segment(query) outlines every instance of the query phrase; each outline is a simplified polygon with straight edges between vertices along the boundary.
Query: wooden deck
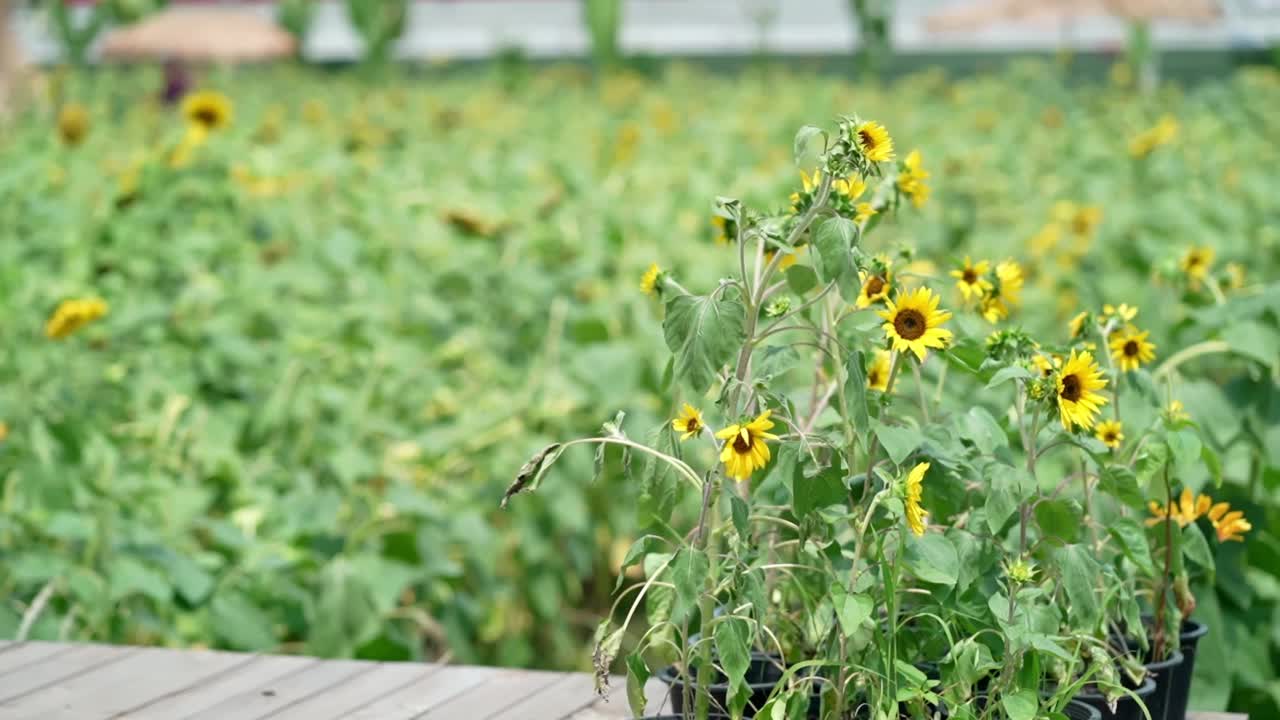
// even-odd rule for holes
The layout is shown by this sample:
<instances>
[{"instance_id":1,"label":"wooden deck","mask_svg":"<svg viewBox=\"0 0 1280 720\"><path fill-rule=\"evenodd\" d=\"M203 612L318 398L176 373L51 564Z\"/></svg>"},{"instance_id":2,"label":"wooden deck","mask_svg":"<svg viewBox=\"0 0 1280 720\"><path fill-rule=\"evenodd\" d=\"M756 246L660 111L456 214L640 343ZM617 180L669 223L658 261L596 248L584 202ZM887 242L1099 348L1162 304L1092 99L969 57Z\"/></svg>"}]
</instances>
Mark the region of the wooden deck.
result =
<instances>
[{"instance_id":1,"label":"wooden deck","mask_svg":"<svg viewBox=\"0 0 1280 720\"><path fill-rule=\"evenodd\" d=\"M222 652L36 642L0 643L0 720L105 720L113 718L227 720L401 720L418 719L461 720L616 720L629 717L623 684L618 680L610 703L596 698L590 675L446 665L335 660ZM665 688L653 680L648 694L656 712ZM1206 714L1188 720L1243 720L1243 716Z\"/></svg>"}]
</instances>

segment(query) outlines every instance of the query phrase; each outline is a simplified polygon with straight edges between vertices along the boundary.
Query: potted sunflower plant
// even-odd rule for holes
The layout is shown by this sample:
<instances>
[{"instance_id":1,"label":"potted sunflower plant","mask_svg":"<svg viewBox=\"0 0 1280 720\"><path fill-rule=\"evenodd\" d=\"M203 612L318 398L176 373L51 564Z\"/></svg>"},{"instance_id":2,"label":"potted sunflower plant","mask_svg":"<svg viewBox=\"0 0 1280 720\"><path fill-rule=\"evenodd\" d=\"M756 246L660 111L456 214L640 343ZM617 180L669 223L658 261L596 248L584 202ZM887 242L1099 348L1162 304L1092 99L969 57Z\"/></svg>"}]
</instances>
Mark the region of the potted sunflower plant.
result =
<instances>
[{"instance_id":1,"label":"potted sunflower plant","mask_svg":"<svg viewBox=\"0 0 1280 720\"><path fill-rule=\"evenodd\" d=\"M1105 633L1110 624L1142 629L1142 599L1175 592L1182 564L1170 562L1165 573L1138 574L1161 549L1137 515L1146 499L1138 483L1158 442L1115 456L1121 429L1103 416L1123 367L1149 361L1145 336L1114 319L1093 327L1115 352L1101 357L1079 319L1068 342L1034 337L1016 327L990 331L1020 310L1023 272L1018 262L964 259L952 273L960 306L945 308L936 270L910 248L879 241L875 232L885 217L929 202L930 176L918 151L898 159L890 133L878 122L842 117L833 133L806 126L795 137L801 184L781 210L759 211L727 197L716 200L715 225L737 253L724 280L698 295L656 264L645 273L640 288L663 301L673 415L661 431L633 439L620 413L595 436L545 446L520 470L502 501L536 488L559 457L579 446L595 448L597 472L615 451L657 528L633 543L620 565L640 568L642 580L620 588L614 611L599 625L593 658L601 691L621 657L632 712L644 716L650 678L665 681L664 703L680 718L940 718L1037 720L1147 717L1156 682Z\"/></svg>"}]
</instances>

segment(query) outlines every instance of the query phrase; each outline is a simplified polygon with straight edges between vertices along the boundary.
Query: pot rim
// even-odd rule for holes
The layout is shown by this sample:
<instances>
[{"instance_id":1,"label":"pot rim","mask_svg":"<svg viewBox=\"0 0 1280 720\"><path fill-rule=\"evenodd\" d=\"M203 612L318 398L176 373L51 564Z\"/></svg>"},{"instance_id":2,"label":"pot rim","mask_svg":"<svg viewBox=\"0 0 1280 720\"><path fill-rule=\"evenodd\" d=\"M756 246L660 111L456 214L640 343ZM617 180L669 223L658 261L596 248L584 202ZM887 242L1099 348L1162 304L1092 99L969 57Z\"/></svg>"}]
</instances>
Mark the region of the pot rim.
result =
<instances>
[{"instance_id":1,"label":"pot rim","mask_svg":"<svg viewBox=\"0 0 1280 720\"><path fill-rule=\"evenodd\" d=\"M1207 635L1210 629L1208 624L1192 618L1187 618L1183 620L1182 627L1179 634L1181 642L1185 645L1189 641L1197 641Z\"/></svg>"},{"instance_id":2,"label":"pot rim","mask_svg":"<svg viewBox=\"0 0 1280 720\"><path fill-rule=\"evenodd\" d=\"M669 685L674 685L681 681L684 675L676 672L673 665L667 665L660 670L654 675L660 680ZM771 689L777 684L777 680L772 682L764 682L746 683L749 688L756 690ZM708 686L708 689L724 689L727 691L730 685L727 681L722 683L713 683Z\"/></svg>"},{"instance_id":3,"label":"pot rim","mask_svg":"<svg viewBox=\"0 0 1280 720\"><path fill-rule=\"evenodd\" d=\"M1159 671L1172 668L1182 664L1185 658L1181 650L1175 648L1167 659L1159 662L1144 663L1142 666L1150 671Z\"/></svg>"},{"instance_id":4,"label":"pot rim","mask_svg":"<svg viewBox=\"0 0 1280 720\"><path fill-rule=\"evenodd\" d=\"M1074 698L1069 700L1064 708L1074 706L1081 708L1083 708L1089 712L1091 718L1101 718L1101 713L1094 707Z\"/></svg>"},{"instance_id":5,"label":"pot rim","mask_svg":"<svg viewBox=\"0 0 1280 720\"><path fill-rule=\"evenodd\" d=\"M1144 699L1154 694L1156 690L1156 684L1153 678L1147 677L1141 685L1137 688L1129 688L1127 689L1140 699ZM1086 697L1091 698L1105 698L1104 694L1095 690L1091 690L1086 687L1076 693L1076 698ZM1122 695L1121 699L1133 699L1127 693Z\"/></svg>"}]
</instances>

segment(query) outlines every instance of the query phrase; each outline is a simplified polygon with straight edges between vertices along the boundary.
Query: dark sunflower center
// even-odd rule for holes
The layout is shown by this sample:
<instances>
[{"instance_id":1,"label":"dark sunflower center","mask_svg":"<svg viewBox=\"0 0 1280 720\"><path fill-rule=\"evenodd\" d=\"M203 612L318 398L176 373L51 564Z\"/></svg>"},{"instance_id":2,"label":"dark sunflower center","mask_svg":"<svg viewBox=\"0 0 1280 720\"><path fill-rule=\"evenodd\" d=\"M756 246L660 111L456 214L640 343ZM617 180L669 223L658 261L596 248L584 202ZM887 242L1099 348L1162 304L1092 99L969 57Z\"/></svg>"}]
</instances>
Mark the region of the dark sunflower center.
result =
<instances>
[{"instance_id":1,"label":"dark sunflower center","mask_svg":"<svg viewBox=\"0 0 1280 720\"><path fill-rule=\"evenodd\" d=\"M700 428L700 424L697 418L688 418L685 423L685 428L686 432L697 432Z\"/></svg>"},{"instance_id":2,"label":"dark sunflower center","mask_svg":"<svg viewBox=\"0 0 1280 720\"><path fill-rule=\"evenodd\" d=\"M868 381L870 385L878 385L880 382L880 374L878 370L874 369L868 373Z\"/></svg>"},{"instance_id":3,"label":"dark sunflower center","mask_svg":"<svg viewBox=\"0 0 1280 720\"><path fill-rule=\"evenodd\" d=\"M734 451L740 454L747 454L751 449L752 444L749 438L745 437L743 433L739 433L734 437L733 446Z\"/></svg>"},{"instance_id":4,"label":"dark sunflower center","mask_svg":"<svg viewBox=\"0 0 1280 720\"><path fill-rule=\"evenodd\" d=\"M866 285L865 292L868 297L874 296L882 292L885 286L885 280L879 276L873 276L867 281Z\"/></svg>"},{"instance_id":5,"label":"dark sunflower center","mask_svg":"<svg viewBox=\"0 0 1280 720\"><path fill-rule=\"evenodd\" d=\"M1113 431L1107 431L1104 435L1105 439L1109 442L1114 442L1116 439L1116 433Z\"/></svg>"},{"instance_id":6,"label":"dark sunflower center","mask_svg":"<svg viewBox=\"0 0 1280 720\"><path fill-rule=\"evenodd\" d=\"M874 135L869 130L862 130L858 132L859 139L865 150L869 152L874 150L877 145Z\"/></svg>"},{"instance_id":7,"label":"dark sunflower center","mask_svg":"<svg viewBox=\"0 0 1280 720\"><path fill-rule=\"evenodd\" d=\"M894 327L898 335L905 340L914 340L923 336L927 328L925 318L919 311L912 309L901 309L894 318Z\"/></svg>"},{"instance_id":8,"label":"dark sunflower center","mask_svg":"<svg viewBox=\"0 0 1280 720\"><path fill-rule=\"evenodd\" d=\"M963 272L963 281L967 284L975 284L978 278L977 274L973 268L966 268Z\"/></svg>"},{"instance_id":9,"label":"dark sunflower center","mask_svg":"<svg viewBox=\"0 0 1280 720\"><path fill-rule=\"evenodd\" d=\"M215 109L211 107L200 107L195 110L193 114L194 119L200 124L206 127L212 127L217 124L220 118L220 113Z\"/></svg>"},{"instance_id":10,"label":"dark sunflower center","mask_svg":"<svg viewBox=\"0 0 1280 720\"><path fill-rule=\"evenodd\" d=\"M1082 388L1080 380L1076 375L1072 374L1062 378L1062 389L1060 393L1060 397L1071 402L1075 402L1079 400L1082 394Z\"/></svg>"},{"instance_id":11,"label":"dark sunflower center","mask_svg":"<svg viewBox=\"0 0 1280 720\"><path fill-rule=\"evenodd\" d=\"M1134 340L1129 340L1124 344L1123 349L1124 354L1129 357L1136 357L1139 353L1139 344Z\"/></svg>"}]
</instances>

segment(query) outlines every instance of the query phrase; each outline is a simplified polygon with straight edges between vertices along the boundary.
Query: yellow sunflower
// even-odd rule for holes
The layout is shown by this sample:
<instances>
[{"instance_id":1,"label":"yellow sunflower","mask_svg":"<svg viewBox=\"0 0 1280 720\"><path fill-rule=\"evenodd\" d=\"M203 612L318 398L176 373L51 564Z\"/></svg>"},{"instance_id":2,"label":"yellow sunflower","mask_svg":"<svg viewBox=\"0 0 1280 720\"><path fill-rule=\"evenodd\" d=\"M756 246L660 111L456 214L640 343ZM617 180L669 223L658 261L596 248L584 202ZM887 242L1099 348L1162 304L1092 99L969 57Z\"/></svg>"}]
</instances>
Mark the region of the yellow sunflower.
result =
<instances>
[{"instance_id":1,"label":"yellow sunflower","mask_svg":"<svg viewBox=\"0 0 1280 720\"><path fill-rule=\"evenodd\" d=\"M927 348L945 349L952 337L952 332L940 326L951 318L951 312L938 309L940 298L925 286L906 293L899 293L896 300L886 299L887 309L878 313L885 321L883 328L895 351L901 352L909 350L915 354L919 360L924 361Z\"/></svg>"},{"instance_id":2,"label":"yellow sunflower","mask_svg":"<svg viewBox=\"0 0 1280 720\"><path fill-rule=\"evenodd\" d=\"M728 232L728 220L718 215L713 215L711 219L711 223L715 231L714 242L718 245L728 245L731 241Z\"/></svg>"},{"instance_id":3,"label":"yellow sunflower","mask_svg":"<svg viewBox=\"0 0 1280 720\"><path fill-rule=\"evenodd\" d=\"M765 440L776 440L777 436L767 432L775 425L769 419L772 410L765 410L756 418L749 422L732 425L716 433L716 437L725 440L720 458L725 467L726 475L740 482L746 481L754 470L762 468L769 462L771 455Z\"/></svg>"},{"instance_id":4,"label":"yellow sunflower","mask_svg":"<svg viewBox=\"0 0 1280 720\"><path fill-rule=\"evenodd\" d=\"M971 258L966 255L963 266L950 272L951 276L957 279L956 286L960 291L966 303L972 298L980 298L992 289L992 284L985 277L990 270L990 261L982 260L975 264L971 262Z\"/></svg>"},{"instance_id":5,"label":"yellow sunflower","mask_svg":"<svg viewBox=\"0 0 1280 720\"><path fill-rule=\"evenodd\" d=\"M867 370L866 379L868 389L884 392L888 390L888 382L891 369L890 354L883 350L877 350Z\"/></svg>"},{"instance_id":6,"label":"yellow sunflower","mask_svg":"<svg viewBox=\"0 0 1280 720\"><path fill-rule=\"evenodd\" d=\"M1179 267L1188 277L1193 288L1198 288L1200 283L1209 273L1215 254L1213 248L1205 246L1193 246L1186 251L1179 263Z\"/></svg>"},{"instance_id":7,"label":"yellow sunflower","mask_svg":"<svg viewBox=\"0 0 1280 720\"><path fill-rule=\"evenodd\" d=\"M1111 420L1098 423L1095 433L1095 437L1108 447L1112 449L1118 448L1124 440L1124 436L1121 422L1116 420Z\"/></svg>"},{"instance_id":8,"label":"yellow sunflower","mask_svg":"<svg viewBox=\"0 0 1280 720\"><path fill-rule=\"evenodd\" d=\"M108 311L108 305L100 299L71 299L63 301L57 308L46 324L45 333L48 338L57 340L64 339L86 325L106 315Z\"/></svg>"},{"instance_id":9,"label":"yellow sunflower","mask_svg":"<svg viewBox=\"0 0 1280 720\"><path fill-rule=\"evenodd\" d=\"M1166 409L1166 416L1169 421L1177 422L1190 420L1190 416L1185 410L1184 404L1179 400L1174 399L1170 402Z\"/></svg>"},{"instance_id":10,"label":"yellow sunflower","mask_svg":"<svg viewBox=\"0 0 1280 720\"><path fill-rule=\"evenodd\" d=\"M650 265L641 278L640 284L640 288L645 295L654 295L658 290L658 283L664 271L655 263Z\"/></svg>"},{"instance_id":11,"label":"yellow sunflower","mask_svg":"<svg viewBox=\"0 0 1280 720\"><path fill-rule=\"evenodd\" d=\"M1092 235L1102 218L1102 210L1096 205L1082 205L1076 207L1069 219L1068 225L1077 238L1086 240Z\"/></svg>"},{"instance_id":12,"label":"yellow sunflower","mask_svg":"<svg viewBox=\"0 0 1280 720\"><path fill-rule=\"evenodd\" d=\"M1125 322L1130 322L1135 318L1138 313L1138 308L1123 303L1118 306L1113 306L1109 304L1104 304L1102 313L1104 318L1109 319L1112 317L1118 317Z\"/></svg>"},{"instance_id":13,"label":"yellow sunflower","mask_svg":"<svg viewBox=\"0 0 1280 720\"><path fill-rule=\"evenodd\" d=\"M1087 351L1077 353L1074 349L1056 378L1057 400L1061 422L1066 430L1070 431L1077 426L1087 430L1093 428L1094 416L1108 399L1096 392L1106 387L1106 382L1091 353Z\"/></svg>"},{"instance_id":14,"label":"yellow sunflower","mask_svg":"<svg viewBox=\"0 0 1280 720\"><path fill-rule=\"evenodd\" d=\"M80 144L88 133L90 128L90 116L88 112L83 106L76 103L68 103L59 112L57 122L58 135L63 143L68 146L76 146Z\"/></svg>"},{"instance_id":15,"label":"yellow sunflower","mask_svg":"<svg viewBox=\"0 0 1280 720\"><path fill-rule=\"evenodd\" d=\"M204 130L211 131L222 129L231 123L233 115L232 103L228 97L216 91L205 90L190 94L183 101L182 112L190 124L202 127Z\"/></svg>"},{"instance_id":16,"label":"yellow sunflower","mask_svg":"<svg viewBox=\"0 0 1280 720\"><path fill-rule=\"evenodd\" d=\"M1000 285L999 289L1000 297L1012 306L1020 305L1020 295L1024 282L1024 275L1021 267L1016 261L1008 260L997 264L996 269L996 276Z\"/></svg>"},{"instance_id":17,"label":"yellow sunflower","mask_svg":"<svg viewBox=\"0 0 1280 720\"><path fill-rule=\"evenodd\" d=\"M919 463L911 470L906 480L905 487L905 503L906 519L909 527L915 536L923 536L926 530L927 514L921 506L923 477L930 467L930 463Z\"/></svg>"},{"instance_id":18,"label":"yellow sunflower","mask_svg":"<svg viewBox=\"0 0 1280 720\"><path fill-rule=\"evenodd\" d=\"M925 181L930 177L930 173L922 167L922 157L918 149L911 151L905 159L903 167L898 176L896 182L898 190L909 198L916 209L924 206L932 190Z\"/></svg>"},{"instance_id":19,"label":"yellow sunflower","mask_svg":"<svg viewBox=\"0 0 1280 720\"><path fill-rule=\"evenodd\" d=\"M1069 322L1069 332L1072 339L1080 337L1084 329L1085 323L1089 314L1087 311L1082 311L1072 318Z\"/></svg>"},{"instance_id":20,"label":"yellow sunflower","mask_svg":"<svg viewBox=\"0 0 1280 720\"><path fill-rule=\"evenodd\" d=\"M1112 354L1121 371L1130 371L1138 369L1142 365L1149 363L1155 358L1155 345L1147 340L1150 331L1139 331L1134 325L1127 325L1124 329L1113 333L1109 342Z\"/></svg>"},{"instance_id":21,"label":"yellow sunflower","mask_svg":"<svg viewBox=\"0 0 1280 720\"><path fill-rule=\"evenodd\" d=\"M1241 511L1227 511L1231 508L1228 503L1223 502L1215 505L1208 511L1207 515L1213 526L1220 542L1235 541L1240 542L1244 541L1242 535L1252 529L1251 523L1245 519Z\"/></svg>"},{"instance_id":22,"label":"yellow sunflower","mask_svg":"<svg viewBox=\"0 0 1280 720\"><path fill-rule=\"evenodd\" d=\"M888 272L882 275L859 270L859 275L862 285L854 305L858 309L864 309L877 302L886 301L892 286L892 274Z\"/></svg>"},{"instance_id":23,"label":"yellow sunflower","mask_svg":"<svg viewBox=\"0 0 1280 720\"><path fill-rule=\"evenodd\" d=\"M979 313L990 323L995 324L1009 316L1009 306L1002 298L996 295L988 295L983 297L979 307Z\"/></svg>"},{"instance_id":24,"label":"yellow sunflower","mask_svg":"<svg viewBox=\"0 0 1280 720\"><path fill-rule=\"evenodd\" d=\"M876 121L867 121L858 125L855 130L858 146L867 160L871 162L887 162L893 160L894 156L893 142L886 128Z\"/></svg>"},{"instance_id":25,"label":"yellow sunflower","mask_svg":"<svg viewBox=\"0 0 1280 720\"><path fill-rule=\"evenodd\" d=\"M1062 363L1062 357L1057 355L1049 356L1042 354L1037 354L1032 356L1031 360L1033 364L1043 377L1048 378L1053 376Z\"/></svg>"},{"instance_id":26,"label":"yellow sunflower","mask_svg":"<svg viewBox=\"0 0 1280 720\"><path fill-rule=\"evenodd\" d=\"M672 426L675 431L682 433L680 440L683 441L700 434L705 427L701 412L686 402L679 416L672 420Z\"/></svg>"},{"instance_id":27,"label":"yellow sunflower","mask_svg":"<svg viewBox=\"0 0 1280 720\"><path fill-rule=\"evenodd\" d=\"M854 221L863 226L878 212L871 202L860 202L855 205L855 216Z\"/></svg>"}]
</instances>

